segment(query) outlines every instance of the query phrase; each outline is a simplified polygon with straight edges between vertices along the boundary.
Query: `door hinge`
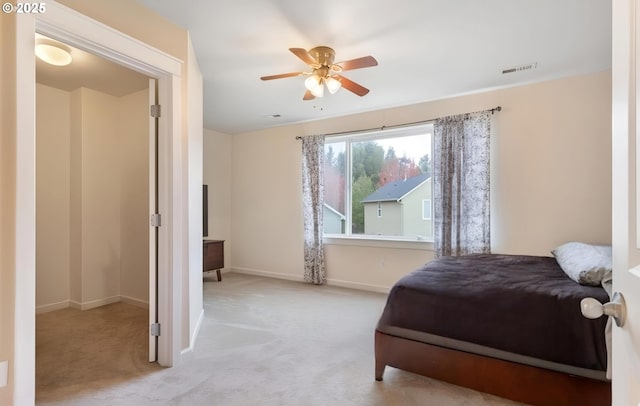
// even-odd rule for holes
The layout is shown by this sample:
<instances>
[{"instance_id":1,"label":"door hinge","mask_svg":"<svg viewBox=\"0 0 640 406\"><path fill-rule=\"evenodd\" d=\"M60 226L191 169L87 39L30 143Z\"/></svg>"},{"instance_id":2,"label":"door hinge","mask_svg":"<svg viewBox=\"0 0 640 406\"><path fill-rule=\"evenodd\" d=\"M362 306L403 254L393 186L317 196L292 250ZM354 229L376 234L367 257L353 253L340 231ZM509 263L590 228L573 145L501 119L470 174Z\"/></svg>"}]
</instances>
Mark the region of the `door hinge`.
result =
<instances>
[{"instance_id":1,"label":"door hinge","mask_svg":"<svg viewBox=\"0 0 640 406\"><path fill-rule=\"evenodd\" d=\"M151 117L158 118L161 116L161 105L151 105L150 108L150 113Z\"/></svg>"},{"instance_id":2,"label":"door hinge","mask_svg":"<svg viewBox=\"0 0 640 406\"><path fill-rule=\"evenodd\" d=\"M161 332L160 325L159 323L152 323L150 326L150 335L152 336L156 336L156 337L160 336Z\"/></svg>"},{"instance_id":3,"label":"door hinge","mask_svg":"<svg viewBox=\"0 0 640 406\"><path fill-rule=\"evenodd\" d=\"M160 227L161 225L161 215L158 213L151 215L150 222L151 226L156 227Z\"/></svg>"}]
</instances>

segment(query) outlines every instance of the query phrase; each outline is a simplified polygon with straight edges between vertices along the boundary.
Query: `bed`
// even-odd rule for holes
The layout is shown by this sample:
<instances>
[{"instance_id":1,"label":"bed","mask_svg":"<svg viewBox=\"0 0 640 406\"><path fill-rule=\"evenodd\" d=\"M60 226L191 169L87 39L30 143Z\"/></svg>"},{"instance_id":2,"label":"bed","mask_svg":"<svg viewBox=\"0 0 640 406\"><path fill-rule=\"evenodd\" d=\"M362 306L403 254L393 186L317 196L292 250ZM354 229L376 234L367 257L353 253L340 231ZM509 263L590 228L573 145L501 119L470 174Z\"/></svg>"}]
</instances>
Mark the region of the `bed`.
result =
<instances>
[{"instance_id":1,"label":"bed","mask_svg":"<svg viewBox=\"0 0 640 406\"><path fill-rule=\"evenodd\" d=\"M381 382L386 365L533 405L608 405L611 401L611 385L606 375L607 367L606 318L593 320L583 317L580 311L580 299L592 296L604 304L610 298L601 286L587 286L570 279L554 257L481 254L459 257L441 257L410 273L398 281L391 290L375 332L375 379Z\"/></svg>"}]
</instances>

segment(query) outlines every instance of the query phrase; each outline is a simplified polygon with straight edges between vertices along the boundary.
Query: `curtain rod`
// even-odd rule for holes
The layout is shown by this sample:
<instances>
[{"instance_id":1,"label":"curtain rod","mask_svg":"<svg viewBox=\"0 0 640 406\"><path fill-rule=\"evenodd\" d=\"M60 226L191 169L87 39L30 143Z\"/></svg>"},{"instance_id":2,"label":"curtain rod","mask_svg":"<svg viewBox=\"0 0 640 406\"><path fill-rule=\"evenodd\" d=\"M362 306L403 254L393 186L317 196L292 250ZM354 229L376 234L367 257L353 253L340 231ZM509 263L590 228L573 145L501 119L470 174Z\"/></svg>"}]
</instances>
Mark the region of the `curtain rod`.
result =
<instances>
[{"instance_id":1,"label":"curtain rod","mask_svg":"<svg viewBox=\"0 0 640 406\"><path fill-rule=\"evenodd\" d=\"M369 132L378 130L380 131L388 129L398 128L420 124L428 123L436 119L430 119L407 123L388 126L384 125L380 127L350 131L346 131L323 134L328 137L346 134L355 134L365 132ZM498 106L491 109L481 111L473 112L476 113L490 111L492 115L497 111L502 111L502 106ZM295 139L300 141L303 137L301 136L296 136ZM474 114L472 113L464 113L467 114Z\"/></svg>"}]
</instances>

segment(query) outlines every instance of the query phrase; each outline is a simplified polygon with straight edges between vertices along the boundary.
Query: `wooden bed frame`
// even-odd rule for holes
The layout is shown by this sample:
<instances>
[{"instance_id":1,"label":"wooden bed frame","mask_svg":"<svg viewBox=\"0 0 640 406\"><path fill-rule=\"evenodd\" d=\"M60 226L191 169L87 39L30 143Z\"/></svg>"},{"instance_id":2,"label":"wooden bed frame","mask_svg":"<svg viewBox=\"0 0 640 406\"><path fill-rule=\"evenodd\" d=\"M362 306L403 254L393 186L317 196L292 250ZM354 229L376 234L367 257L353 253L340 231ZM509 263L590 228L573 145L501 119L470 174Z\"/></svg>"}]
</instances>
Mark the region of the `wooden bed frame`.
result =
<instances>
[{"instance_id":1,"label":"wooden bed frame","mask_svg":"<svg viewBox=\"0 0 640 406\"><path fill-rule=\"evenodd\" d=\"M375 335L375 380L382 381L386 365L407 371L517 401L539 406L598 406L611 405L611 383L572 375L441 347L386 334L376 330Z\"/></svg>"}]
</instances>

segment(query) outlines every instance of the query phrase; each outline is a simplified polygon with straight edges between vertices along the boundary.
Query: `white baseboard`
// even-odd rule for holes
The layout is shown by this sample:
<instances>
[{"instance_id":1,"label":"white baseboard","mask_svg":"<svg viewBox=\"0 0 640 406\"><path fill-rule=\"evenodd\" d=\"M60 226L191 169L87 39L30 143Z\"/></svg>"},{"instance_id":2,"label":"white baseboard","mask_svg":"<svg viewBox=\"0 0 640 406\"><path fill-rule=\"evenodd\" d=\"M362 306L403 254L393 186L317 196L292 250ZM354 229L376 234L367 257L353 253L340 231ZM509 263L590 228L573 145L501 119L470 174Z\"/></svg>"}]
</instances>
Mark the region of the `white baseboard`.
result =
<instances>
[{"instance_id":1,"label":"white baseboard","mask_svg":"<svg viewBox=\"0 0 640 406\"><path fill-rule=\"evenodd\" d=\"M36 314L45 313L70 307L79 310L87 310L117 302L124 302L141 308L148 309L150 304L146 301L127 296L119 295L87 302L79 302L72 300L67 300L59 302L38 306L36 309Z\"/></svg>"},{"instance_id":2,"label":"white baseboard","mask_svg":"<svg viewBox=\"0 0 640 406\"><path fill-rule=\"evenodd\" d=\"M119 295L95 300L81 303L80 306L80 310L87 310L121 301L121 297Z\"/></svg>"},{"instance_id":3,"label":"white baseboard","mask_svg":"<svg viewBox=\"0 0 640 406\"><path fill-rule=\"evenodd\" d=\"M122 302L129 304L145 309L149 309L149 303L148 301L144 301L139 299L127 296L121 295L120 294L120 298Z\"/></svg>"},{"instance_id":4,"label":"white baseboard","mask_svg":"<svg viewBox=\"0 0 640 406\"><path fill-rule=\"evenodd\" d=\"M357 282L346 281L328 278L327 281L327 285L347 288L372 292L389 294L390 288L388 287L368 284ZM294 275L265 271L243 268L233 268L232 271L238 273L288 280L300 282L304 282L304 278L303 275Z\"/></svg>"},{"instance_id":5,"label":"white baseboard","mask_svg":"<svg viewBox=\"0 0 640 406\"><path fill-rule=\"evenodd\" d=\"M36 308L36 314L39 314L46 313L67 308L72 306L71 305L70 300L67 300L59 302L38 306Z\"/></svg>"},{"instance_id":6,"label":"white baseboard","mask_svg":"<svg viewBox=\"0 0 640 406\"><path fill-rule=\"evenodd\" d=\"M343 287L352 289L365 291L388 294L391 288L388 287L368 284L357 282L346 281L333 279L327 279L327 284L331 286Z\"/></svg>"},{"instance_id":7,"label":"white baseboard","mask_svg":"<svg viewBox=\"0 0 640 406\"><path fill-rule=\"evenodd\" d=\"M232 271L233 272L251 275L267 277L279 279L291 280L292 281L303 282L304 280L303 275L295 275L279 273L259 270L250 269L246 268L233 268Z\"/></svg>"}]
</instances>

